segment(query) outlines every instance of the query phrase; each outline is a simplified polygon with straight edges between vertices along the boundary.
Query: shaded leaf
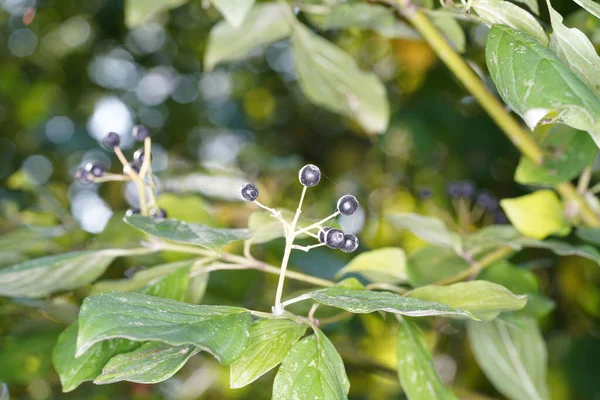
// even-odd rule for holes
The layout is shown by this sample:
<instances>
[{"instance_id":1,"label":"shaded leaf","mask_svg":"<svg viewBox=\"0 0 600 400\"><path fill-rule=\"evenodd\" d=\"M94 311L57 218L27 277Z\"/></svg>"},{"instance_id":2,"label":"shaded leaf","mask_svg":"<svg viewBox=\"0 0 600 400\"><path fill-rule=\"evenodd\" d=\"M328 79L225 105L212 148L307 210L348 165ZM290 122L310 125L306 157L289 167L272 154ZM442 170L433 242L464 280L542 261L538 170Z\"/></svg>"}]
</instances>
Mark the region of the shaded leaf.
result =
<instances>
[{"instance_id":1,"label":"shaded leaf","mask_svg":"<svg viewBox=\"0 0 600 400\"><path fill-rule=\"evenodd\" d=\"M224 16L228 23L235 27L239 27L242 23L254 4L255 0L210 0L213 5L218 9L220 13Z\"/></svg>"},{"instance_id":2,"label":"shaded leaf","mask_svg":"<svg viewBox=\"0 0 600 400\"><path fill-rule=\"evenodd\" d=\"M252 8L242 24L236 28L226 21L221 21L211 29L204 57L204 64L205 70L212 70L219 62L241 60L247 58L255 48L279 41L291 35L291 30L281 5L273 3L259 4ZM235 197L240 197L238 192ZM237 189L241 184L235 186Z\"/></svg>"},{"instance_id":3,"label":"shaded leaf","mask_svg":"<svg viewBox=\"0 0 600 400\"><path fill-rule=\"evenodd\" d=\"M467 329L472 349L479 365L487 377L499 392L510 399L515 400L529 399L534 400L545 400L549 398L546 382L547 354L545 344L535 320L530 317L514 317L516 323L509 323L499 318L490 322L467 322Z\"/></svg>"},{"instance_id":4,"label":"shaded leaf","mask_svg":"<svg viewBox=\"0 0 600 400\"><path fill-rule=\"evenodd\" d=\"M407 270L409 281L412 286L421 286L433 283L457 274L469 268L468 262L464 259L456 254L455 251L449 248L433 246L426 246L409 255L407 262Z\"/></svg>"},{"instance_id":5,"label":"shaded leaf","mask_svg":"<svg viewBox=\"0 0 600 400\"><path fill-rule=\"evenodd\" d=\"M548 49L524 33L503 25L495 25L490 29L486 46L486 57L488 69L502 99L518 114L524 119L528 126L532 129L545 118L560 121L579 130L587 131L598 145L600 138L600 102L591 90L582 82Z\"/></svg>"},{"instance_id":6,"label":"shaded leaf","mask_svg":"<svg viewBox=\"0 0 600 400\"><path fill-rule=\"evenodd\" d=\"M169 378L182 368L189 358L201 351L193 345L171 346L167 344L159 342L147 342L137 349L127 353L117 355L111 359L104 367L101 374L93 382L97 384L107 384L121 381L125 381L148 384L157 383L161 382Z\"/></svg>"},{"instance_id":7,"label":"shaded leaf","mask_svg":"<svg viewBox=\"0 0 600 400\"><path fill-rule=\"evenodd\" d=\"M140 291L142 293L158 297L181 301L185 299L190 281L189 277L190 271L190 267L188 266L177 269L169 274L154 281Z\"/></svg>"},{"instance_id":8,"label":"shaded leaf","mask_svg":"<svg viewBox=\"0 0 600 400\"><path fill-rule=\"evenodd\" d=\"M518 31L526 33L544 45L548 45L548 39L542 27L535 18L531 14L520 7L507 1L499 0L474 0L472 7L483 21L489 26L500 24L508 26Z\"/></svg>"},{"instance_id":9,"label":"shaded leaf","mask_svg":"<svg viewBox=\"0 0 600 400\"><path fill-rule=\"evenodd\" d=\"M280 363L284 358L290 349L306 331L307 326L299 324L293 321L285 319L264 319L253 324L250 329L250 336L247 347L241 357L232 364L230 368L230 388L241 388L251 383L269 371Z\"/></svg>"},{"instance_id":10,"label":"shaded leaf","mask_svg":"<svg viewBox=\"0 0 600 400\"><path fill-rule=\"evenodd\" d=\"M427 348L424 338L413 323L408 318L399 318L400 323L397 338L397 352L398 364L397 369L400 382L405 393L409 400L457 400L457 397L447 388L443 384L434 367L431 354Z\"/></svg>"},{"instance_id":11,"label":"shaded leaf","mask_svg":"<svg viewBox=\"0 0 600 400\"><path fill-rule=\"evenodd\" d=\"M356 63L350 55L332 43L315 34L298 22L294 27L294 33L292 37L292 48L296 61L296 69L301 89L310 101L317 105L355 120L367 133L383 133L387 128L389 121L389 106L385 88L377 76L370 72L363 71L357 67Z\"/></svg>"},{"instance_id":12,"label":"shaded leaf","mask_svg":"<svg viewBox=\"0 0 600 400\"><path fill-rule=\"evenodd\" d=\"M534 14L539 16L539 5L537 0L516 0L516 2L524 4L531 10L535 13Z\"/></svg>"},{"instance_id":13,"label":"shaded leaf","mask_svg":"<svg viewBox=\"0 0 600 400\"><path fill-rule=\"evenodd\" d=\"M501 312L518 310L523 308L527 302L527 297L523 295L516 295L506 288L498 284L482 280L461 282L446 286L429 285L418 288L408 293L407 296L431 302L435 302L447 305L451 307L465 310L481 319L492 319L497 317Z\"/></svg>"},{"instance_id":14,"label":"shaded leaf","mask_svg":"<svg viewBox=\"0 0 600 400\"><path fill-rule=\"evenodd\" d=\"M93 281L103 274L106 269L116 257L135 254L136 250L113 249L97 251L79 251L49 256L31 260L9 267L0 269L0 295L5 296L34 298L43 297L56 292L81 287Z\"/></svg>"},{"instance_id":15,"label":"shaded leaf","mask_svg":"<svg viewBox=\"0 0 600 400\"><path fill-rule=\"evenodd\" d=\"M315 399L326 400L337 400L346 399L350 386L341 357L327 337L319 330L315 328L315 334L305 338L294 345L283 360L274 382L272 400L287 400L291 398L298 400L311 400Z\"/></svg>"},{"instance_id":16,"label":"shaded leaf","mask_svg":"<svg viewBox=\"0 0 600 400\"><path fill-rule=\"evenodd\" d=\"M125 23L128 28L133 28L142 24L161 12L178 7L188 2L190 0L125 0Z\"/></svg>"},{"instance_id":17,"label":"shaded leaf","mask_svg":"<svg viewBox=\"0 0 600 400\"><path fill-rule=\"evenodd\" d=\"M594 228L582 226L577 229L576 234L580 239L584 241L595 245L600 246L600 228Z\"/></svg>"},{"instance_id":18,"label":"shaded leaf","mask_svg":"<svg viewBox=\"0 0 600 400\"><path fill-rule=\"evenodd\" d=\"M10 400L10 395L8 387L9 386L5 383L0 383L0 400Z\"/></svg>"},{"instance_id":19,"label":"shaded leaf","mask_svg":"<svg viewBox=\"0 0 600 400\"><path fill-rule=\"evenodd\" d=\"M475 318L467 311L447 306L443 304L419 300L414 298L402 296L393 293L362 290L356 290L340 287L333 287L331 288L321 289L307 293L298 297L298 301L308 299L312 299L320 303L325 305L342 309L354 313L371 313L377 311L384 311L396 314L419 317L440 315L469 317Z\"/></svg>"},{"instance_id":20,"label":"shaded leaf","mask_svg":"<svg viewBox=\"0 0 600 400\"><path fill-rule=\"evenodd\" d=\"M580 174L585 167L592 164L597 154L598 150L590 136L585 133L563 125L555 125L542 140L541 145L546 150L542 164L537 164L526 157L521 158L515 174L515 180L521 184L552 185L571 180Z\"/></svg>"},{"instance_id":21,"label":"shaded leaf","mask_svg":"<svg viewBox=\"0 0 600 400\"><path fill-rule=\"evenodd\" d=\"M125 338L136 341L160 341L174 346L192 344L211 353L223 364L228 365L237 359L245 348L250 321L250 315L246 310L235 307L199 305L193 305L136 293L126 293L113 292L84 299L80 314L76 356L82 355L96 343L113 338Z\"/></svg>"},{"instance_id":22,"label":"shaded leaf","mask_svg":"<svg viewBox=\"0 0 600 400\"><path fill-rule=\"evenodd\" d=\"M422 240L428 243L460 250L462 245L458 234L449 230L443 222L436 218L410 213L401 213L397 214L389 215L388 218L394 225L408 230L413 234Z\"/></svg>"},{"instance_id":23,"label":"shaded leaf","mask_svg":"<svg viewBox=\"0 0 600 400\"><path fill-rule=\"evenodd\" d=\"M345 267L338 272L336 276L339 277L349 273L356 273L374 282L386 282L393 283L404 282L407 280L405 251L400 248L389 247L374 250L361 253L350 261Z\"/></svg>"},{"instance_id":24,"label":"shaded leaf","mask_svg":"<svg viewBox=\"0 0 600 400\"><path fill-rule=\"evenodd\" d=\"M563 236L568 235L571 229L564 213L562 202L552 190L540 190L531 194L511 199L504 199L499 202L506 213L508 218L518 231L527 236L538 239L543 239L550 235L556 235Z\"/></svg>"},{"instance_id":25,"label":"shaded leaf","mask_svg":"<svg viewBox=\"0 0 600 400\"><path fill-rule=\"evenodd\" d=\"M189 223L172 219L156 219L144 216L134 215L124 219L126 223L150 235L164 239L181 243L197 245L213 251L217 251L230 242L247 239L250 237L250 231L246 229L236 229L214 228L199 224Z\"/></svg>"},{"instance_id":26,"label":"shaded leaf","mask_svg":"<svg viewBox=\"0 0 600 400\"><path fill-rule=\"evenodd\" d=\"M83 382L93 380L102 373L102 369L107 362L115 355L128 352L140 346L138 343L123 339L117 339L109 340L94 344L83 354L79 357L75 358L76 347L78 332L78 323L74 322L62 332L59 337L53 352L53 363L61 381L63 392L69 392L75 389Z\"/></svg>"},{"instance_id":27,"label":"shaded leaf","mask_svg":"<svg viewBox=\"0 0 600 400\"><path fill-rule=\"evenodd\" d=\"M431 21L455 49L460 53L464 53L466 49L466 37L463 29L452 14L443 14L440 13L436 14L430 14L429 17Z\"/></svg>"}]
</instances>

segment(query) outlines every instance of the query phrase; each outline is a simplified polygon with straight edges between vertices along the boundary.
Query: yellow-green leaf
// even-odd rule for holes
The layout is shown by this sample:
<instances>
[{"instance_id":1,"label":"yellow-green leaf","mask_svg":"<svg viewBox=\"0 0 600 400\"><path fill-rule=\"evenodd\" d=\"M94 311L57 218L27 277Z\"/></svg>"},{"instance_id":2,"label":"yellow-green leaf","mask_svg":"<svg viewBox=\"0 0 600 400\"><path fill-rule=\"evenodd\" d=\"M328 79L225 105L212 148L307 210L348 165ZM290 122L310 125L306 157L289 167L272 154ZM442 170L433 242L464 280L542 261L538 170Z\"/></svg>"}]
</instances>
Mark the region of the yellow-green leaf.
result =
<instances>
[{"instance_id":1,"label":"yellow-green leaf","mask_svg":"<svg viewBox=\"0 0 600 400\"><path fill-rule=\"evenodd\" d=\"M397 283L407 281L406 262L406 256L404 251L400 248L389 247L374 250L362 253L351 260L337 275L339 277L349 273L356 273L374 282L380 282Z\"/></svg>"}]
</instances>

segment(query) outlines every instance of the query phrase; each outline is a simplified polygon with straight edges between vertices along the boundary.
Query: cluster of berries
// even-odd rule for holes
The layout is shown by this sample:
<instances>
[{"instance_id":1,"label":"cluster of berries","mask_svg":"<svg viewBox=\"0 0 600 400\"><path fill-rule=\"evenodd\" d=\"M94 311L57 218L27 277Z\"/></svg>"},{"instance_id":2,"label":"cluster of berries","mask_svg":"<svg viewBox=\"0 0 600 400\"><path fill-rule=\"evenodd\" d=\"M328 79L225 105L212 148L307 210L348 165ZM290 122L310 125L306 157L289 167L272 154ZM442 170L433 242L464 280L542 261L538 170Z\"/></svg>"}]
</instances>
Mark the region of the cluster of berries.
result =
<instances>
[{"instance_id":1,"label":"cluster of berries","mask_svg":"<svg viewBox=\"0 0 600 400\"><path fill-rule=\"evenodd\" d=\"M311 235L317 237L320 244L333 249L339 249L347 253L353 252L358 248L359 244L358 238L353 234L349 233L345 233L338 229L330 227L323 227L318 223L310 226L318 230L317 235ZM337 203L337 211L329 217L320 222L325 222L340 214L347 216L354 214L359 209L359 203L355 196L348 194L341 197ZM321 173L319 168L311 163L301 168L299 172L299 181L305 188L317 186L321 178ZM241 188L240 194L243 200L250 202L254 202L258 205L276 214L275 210L270 209L257 202L259 195L259 189L252 183L245 183Z\"/></svg>"},{"instance_id":2,"label":"cluster of berries","mask_svg":"<svg viewBox=\"0 0 600 400\"><path fill-rule=\"evenodd\" d=\"M470 200L475 199L475 203L487 211L493 212L499 209L499 200L488 191L484 190L478 191L477 188L473 182L469 180L464 181L452 182L448 183L447 189L448 195L453 199L466 199Z\"/></svg>"},{"instance_id":3,"label":"cluster of berries","mask_svg":"<svg viewBox=\"0 0 600 400\"><path fill-rule=\"evenodd\" d=\"M150 169L150 160L151 156L148 158L146 171L141 171L146 159L145 154L147 149L151 147L150 131L144 125L138 125L133 128L132 134L136 141L143 142L145 146L140 148L134 152L132 161L127 161L120 148L120 136L114 132L110 132L105 135L101 142L104 147L115 152L123 166L122 174L110 174L104 165L98 162L89 162L83 166L79 167L75 175L76 179L83 184L95 183L110 181L121 181L134 180L140 187L140 197L140 202L145 210L145 203L146 189L150 188L150 208L148 212L153 218L166 218L167 215L165 210L157 207L154 197L152 175ZM125 215L129 216L147 211L134 208L130 208ZM150 176L151 185L146 183L146 173Z\"/></svg>"}]
</instances>

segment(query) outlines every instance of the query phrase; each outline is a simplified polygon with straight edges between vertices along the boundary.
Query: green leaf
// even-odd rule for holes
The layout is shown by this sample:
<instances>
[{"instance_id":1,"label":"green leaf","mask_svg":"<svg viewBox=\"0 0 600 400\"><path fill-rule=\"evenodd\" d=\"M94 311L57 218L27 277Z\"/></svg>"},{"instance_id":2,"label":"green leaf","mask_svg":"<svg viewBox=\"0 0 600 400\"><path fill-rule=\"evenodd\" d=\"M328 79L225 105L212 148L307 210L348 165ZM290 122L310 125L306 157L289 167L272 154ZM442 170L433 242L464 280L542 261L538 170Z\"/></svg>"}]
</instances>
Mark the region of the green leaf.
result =
<instances>
[{"instance_id":1,"label":"green leaf","mask_svg":"<svg viewBox=\"0 0 600 400\"><path fill-rule=\"evenodd\" d=\"M577 229L576 234L580 239L584 241L595 245L600 246L600 228L594 228L582 226Z\"/></svg>"},{"instance_id":2,"label":"green leaf","mask_svg":"<svg viewBox=\"0 0 600 400\"><path fill-rule=\"evenodd\" d=\"M349 4L338 4L332 7L319 7L319 13L309 14L309 20L323 30L330 29L338 29L355 28L372 30L384 37L393 38L415 39L420 40L421 36L407 24L397 19L393 13L388 9L382 6L374 4L358 3L353 3ZM311 13L310 8L305 11Z\"/></svg>"},{"instance_id":3,"label":"green leaf","mask_svg":"<svg viewBox=\"0 0 600 400\"><path fill-rule=\"evenodd\" d=\"M526 34L502 25L494 25L489 31L486 47L486 57L488 69L502 99L518 114L524 119L531 130L545 119L562 122L579 130L587 131L598 145L600 141L600 101L591 90L582 82L548 49Z\"/></svg>"},{"instance_id":4,"label":"green leaf","mask_svg":"<svg viewBox=\"0 0 600 400\"><path fill-rule=\"evenodd\" d=\"M315 328L315 334L305 338L294 345L283 360L274 382L272 400L288 400L292 398L296 400L311 400L315 399L326 400L337 400L346 399L350 385L344 367L342 359L329 339L319 330Z\"/></svg>"},{"instance_id":5,"label":"green leaf","mask_svg":"<svg viewBox=\"0 0 600 400\"><path fill-rule=\"evenodd\" d=\"M522 295L516 295L506 288L500 285L494 283L481 280L462 282L446 286L431 285L418 288L408 293L407 296L426 301L444 304L454 308L462 309L470 312L478 318L490 320L496 318L501 312L518 310L523 308L527 302L527 297Z\"/></svg>"},{"instance_id":6,"label":"green leaf","mask_svg":"<svg viewBox=\"0 0 600 400\"><path fill-rule=\"evenodd\" d=\"M228 365L237 359L245 348L250 321L250 314L242 308L222 306L194 305L136 293L126 293L112 292L84 299L80 314L76 357L85 354L95 343L114 338L125 338L136 341L159 341L175 346L191 344L211 353L223 364Z\"/></svg>"},{"instance_id":7,"label":"green leaf","mask_svg":"<svg viewBox=\"0 0 600 400\"><path fill-rule=\"evenodd\" d=\"M251 9L255 2L255 0L210 0L213 5L218 9L220 13L224 16L228 23L235 27L239 27L243 22L246 16Z\"/></svg>"},{"instance_id":8,"label":"green leaf","mask_svg":"<svg viewBox=\"0 0 600 400\"><path fill-rule=\"evenodd\" d=\"M211 70L218 64L224 61L235 61L247 58L255 48L279 41L291 35L290 25L284 15L285 11L280 4L273 3L257 4L249 13L242 24L236 28L223 20L211 29L204 57L204 64L205 70Z\"/></svg>"},{"instance_id":9,"label":"green leaf","mask_svg":"<svg viewBox=\"0 0 600 400\"><path fill-rule=\"evenodd\" d=\"M460 250L462 245L461 240L458 234L449 230L443 222L437 218L424 216L411 213L401 213L388 216L388 218L394 225L408 230L413 234L422 240L428 243L444 247L448 247L456 250Z\"/></svg>"},{"instance_id":10,"label":"green leaf","mask_svg":"<svg viewBox=\"0 0 600 400\"><path fill-rule=\"evenodd\" d=\"M545 400L549 398L546 382L547 354L545 344L534 318L522 316L518 317L514 316L516 324L499 319L489 322L478 322L468 321L467 326L468 336L476 359L485 374L499 392L511 400Z\"/></svg>"},{"instance_id":11,"label":"green leaf","mask_svg":"<svg viewBox=\"0 0 600 400\"><path fill-rule=\"evenodd\" d=\"M43 297L56 292L81 287L93 281L103 274L106 269L116 257L131 254L135 254L135 250L112 249L97 251L80 251L49 256L31 260L9 267L0 269L0 295L5 296L35 298Z\"/></svg>"},{"instance_id":12,"label":"green leaf","mask_svg":"<svg viewBox=\"0 0 600 400\"><path fill-rule=\"evenodd\" d=\"M572 0L593 15L598 18L600 18L600 5L594 1L592 0Z\"/></svg>"},{"instance_id":13,"label":"green leaf","mask_svg":"<svg viewBox=\"0 0 600 400\"><path fill-rule=\"evenodd\" d=\"M159 383L169 378L182 368L185 363L194 355L201 351L193 345L171 346L164 343L156 342L147 342L137 349L127 353L117 355L111 359L104 367L101 374L93 382L97 384L107 384L122 381L126 381L147 384Z\"/></svg>"},{"instance_id":14,"label":"green leaf","mask_svg":"<svg viewBox=\"0 0 600 400\"><path fill-rule=\"evenodd\" d=\"M208 273L204 273L191 278L190 280L187 292L185 298L185 302L195 304L200 303L203 298L207 288L208 283L209 275Z\"/></svg>"},{"instance_id":15,"label":"green leaf","mask_svg":"<svg viewBox=\"0 0 600 400\"><path fill-rule=\"evenodd\" d=\"M83 382L93 380L102 373L102 369L107 362L115 355L128 352L138 347L139 343L123 339L117 339L109 340L94 344L89 350L79 357L75 357L77 337L78 335L78 325L75 321L64 330L59 337L53 352L53 363L62 384L63 392L69 392L75 389Z\"/></svg>"},{"instance_id":16,"label":"green leaf","mask_svg":"<svg viewBox=\"0 0 600 400\"><path fill-rule=\"evenodd\" d=\"M474 0L472 7L486 24L490 26L498 24L506 25L518 31L526 33L544 45L548 45L548 39L542 27L535 18L531 14L520 7L507 1L497 0Z\"/></svg>"},{"instance_id":17,"label":"green leaf","mask_svg":"<svg viewBox=\"0 0 600 400\"><path fill-rule=\"evenodd\" d=\"M315 34L298 22L294 27L294 33L292 37L292 48L296 61L296 69L301 89L310 101L317 105L355 120L368 133L383 133L387 128L389 121L389 105L384 86L375 74L360 70L350 55L332 43Z\"/></svg>"},{"instance_id":18,"label":"green leaf","mask_svg":"<svg viewBox=\"0 0 600 400\"><path fill-rule=\"evenodd\" d=\"M212 228L204 225L184 222L172 219L154 219L150 217L136 215L125 218L125 222L149 235L176 242L188 244L197 245L213 251L217 251L230 242L247 239L250 237L250 231L246 229L226 229Z\"/></svg>"},{"instance_id":19,"label":"green leaf","mask_svg":"<svg viewBox=\"0 0 600 400\"><path fill-rule=\"evenodd\" d=\"M407 279L405 251L400 248L388 247L390 248L383 248L361 253L350 261L345 267L338 272L336 276L339 277L349 273L356 273L374 282L385 282L394 283L405 282Z\"/></svg>"},{"instance_id":20,"label":"green leaf","mask_svg":"<svg viewBox=\"0 0 600 400\"><path fill-rule=\"evenodd\" d=\"M9 386L5 383L0 383L0 400L10 400L10 395L8 387Z\"/></svg>"},{"instance_id":21,"label":"green leaf","mask_svg":"<svg viewBox=\"0 0 600 400\"><path fill-rule=\"evenodd\" d=\"M505 287L512 292L518 294L536 293L540 291L540 283L538 277L532 272L524 268L519 268L505 260L495 262L495 263L484 269L478 277L478 279L494 282Z\"/></svg>"},{"instance_id":22,"label":"green leaf","mask_svg":"<svg viewBox=\"0 0 600 400\"><path fill-rule=\"evenodd\" d=\"M250 337L246 349L240 358L233 363L230 368L230 388L241 388L253 382L276 366L281 362L292 347L306 331L306 325L301 325L293 321L285 319L265 319L254 323L250 329Z\"/></svg>"},{"instance_id":23,"label":"green leaf","mask_svg":"<svg viewBox=\"0 0 600 400\"><path fill-rule=\"evenodd\" d=\"M141 290L141 293L147 294L153 296L170 299L178 301L183 301L186 297L190 281L189 277L190 271L190 267L188 266L176 270L163 277L151 282L148 286Z\"/></svg>"},{"instance_id":24,"label":"green leaf","mask_svg":"<svg viewBox=\"0 0 600 400\"><path fill-rule=\"evenodd\" d=\"M594 90L597 95L600 91L600 59L593 45L583 32L576 28L568 28L563 23L563 17L557 12L553 8L549 0L546 0L549 10L553 31L551 35L550 48L571 70L577 76Z\"/></svg>"},{"instance_id":25,"label":"green leaf","mask_svg":"<svg viewBox=\"0 0 600 400\"><path fill-rule=\"evenodd\" d=\"M263 210L259 210L252 213L248 221L248 227L252 233L251 242L254 244L266 243L284 236L284 230L281 222L277 219L271 216L271 213ZM284 219L291 222L296 213L286 209L279 209ZM319 220L310 220L301 216L298 221L297 227L310 225ZM298 238L304 238L308 236L304 234L298 236Z\"/></svg>"},{"instance_id":26,"label":"green leaf","mask_svg":"<svg viewBox=\"0 0 600 400\"><path fill-rule=\"evenodd\" d=\"M412 286L421 286L433 283L457 274L469 268L468 262L464 259L456 254L455 251L449 248L434 246L426 246L409 255L407 262L407 272L409 281Z\"/></svg>"},{"instance_id":27,"label":"green leaf","mask_svg":"<svg viewBox=\"0 0 600 400\"><path fill-rule=\"evenodd\" d=\"M125 23L128 28L134 28L142 24L161 12L178 7L188 2L188 0L125 0Z\"/></svg>"},{"instance_id":28,"label":"green leaf","mask_svg":"<svg viewBox=\"0 0 600 400\"><path fill-rule=\"evenodd\" d=\"M298 297L297 301L308 299L314 300L324 305L339 308L354 313L371 313L377 311L383 311L398 314L417 317L443 315L453 317L453 316L476 318L467 311L447 306L443 304L425 301L388 292L384 292L361 290L356 290L340 287L332 287L309 292Z\"/></svg>"},{"instance_id":29,"label":"green leaf","mask_svg":"<svg viewBox=\"0 0 600 400\"><path fill-rule=\"evenodd\" d=\"M466 37L462 28L453 15L449 13L440 14L430 14L429 17L431 21L455 49L460 53L464 53L466 49Z\"/></svg>"},{"instance_id":30,"label":"green leaf","mask_svg":"<svg viewBox=\"0 0 600 400\"><path fill-rule=\"evenodd\" d=\"M597 154L598 150L590 136L585 133L563 125L555 125L542 140L541 145L545 150L543 164L537 164L526 157L521 158L515 174L515 179L518 183L533 185L553 185L571 180L580 174L585 167L592 164Z\"/></svg>"},{"instance_id":31,"label":"green leaf","mask_svg":"<svg viewBox=\"0 0 600 400\"><path fill-rule=\"evenodd\" d=\"M538 239L543 239L550 235L555 235L564 236L569 234L571 229L564 213L563 204L554 192L550 190L540 190L531 194L511 199L504 199L499 202L501 206L516 229L524 235Z\"/></svg>"},{"instance_id":32,"label":"green leaf","mask_svg":"<svg viewBox=\"0 0 600 400\"><path fill-rule=\"evenodd\" d=\"M409 400L457 400L457 397L447 388L443 384L434 367L431 354L427 348L424 338L413 323L406 318L399 318L400 323L397 338L397 343L398 375L402 388Z\"/></svg>"},{"instance_id":33,"label":"green leaf","mask_svg":"<svg viewBox=\"0 0 600 400\"><path fill-rule=\"evenodd\" d=\"M531 10L535 13L534 14L539 16L539 9L538 0L515 0L516 2L524 4Z\"/></svg>"}]
</instances>

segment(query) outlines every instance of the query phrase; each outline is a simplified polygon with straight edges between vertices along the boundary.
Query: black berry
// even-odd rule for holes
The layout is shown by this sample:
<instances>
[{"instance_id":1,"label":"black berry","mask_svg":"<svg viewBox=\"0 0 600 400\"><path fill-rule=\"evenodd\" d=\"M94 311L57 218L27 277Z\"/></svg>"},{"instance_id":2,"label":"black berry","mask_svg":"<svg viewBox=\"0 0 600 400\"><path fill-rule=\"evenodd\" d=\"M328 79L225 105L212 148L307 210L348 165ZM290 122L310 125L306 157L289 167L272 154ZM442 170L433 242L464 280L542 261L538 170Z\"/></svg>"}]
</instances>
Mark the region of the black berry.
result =
<instances>
[{"instance_id":1,"label":"black berry","mask_svg":"<svg viewBox=\"0 0 600 400\"><path fill-rule=\"evenodd\" d=\"M75 179L76 177L77 181L83 184L88 184L92 182L89 178L88 175L88 174L83 167L79 167L75 174Z\"/></svg>"},{"instance_id":2,"label":"black berry","mask_svg":"<svg viewBox=\"0 0 600 400\"><path fill-rule=\"evenodd\" d=\"M137 165L141 167L142 163L143 164L145 156L145 153L143 148L139 148L141 149L136 150L133 155L133 162Z\"/></svg>"},{"instance_id":3,"label":"black berry","mask_svg":"<svg viewBox=\"0 0 600 400\"><path fill-rule=\"evenodd\" d=\"M150 214L151 214L152 217L156 219L162 219L167 218L167 214L165 210L161 208L157 209L153 209Z\"/></svg>"},{"instance_id":4,"label":"black berry","mask_svg":"<svg viewBox=\"0 0 600 400\"><path fill-rule=\"evenodd\" d=\"M132 217L131 216L140 214L140 210L136 208L131 208L127 210L125 215L128 217Z\"/></svg>"},{"instance_id":5,"label":"black berry","mask_svg":"<svg viewBox=\"0 0 600 400\"><path fill-rule=\"evenodd\" d=\"M480 206L487 211L496 211L499 207L499 202L495 196L490 193L486 191L482 191L477 195L476 199L476 203Z\"/></svg>"},{"instance_id":6,"label":"black berry","mask_svg":"<svg viewBox=\"0 0 600 400\"><path fill-rule=\"evenodd\" d=\"M138 166L135 163L131 162L129 164L123 167L123 172L125 175L129 175L129 172L132 172L136 174L139 174L140 170Z\"/></svg>"},{"instance_id":7,"label":"black berry","mask_svg":"<svg viewBox=\"0 0 600 400\"><path fill-rule=\"evenodd\" d=\"M337 207L338 210L342 215L349 216L355 213L359 206L359 203L355 196L349 194L343 196L338 200Z\"/></svg>"},{"instance_id":8,"label":"black berry","mask_svg":"<svg viewBox=\"0 0 600 400\"><path fill-rule=\"evenodd\" d=\"M102 144L107 148L110 149L114 149L114 148L119 146L120 144L120 137L117 133L113 132L108 132L110 133L106 134L102 140Z\"/></svg>"},{"instance_id":9,"label":"black berry","mask_svg":"<svg viewBox=\"0 0 600 400\"><path fill-rule=\"evenodd\" d=\"M471 198L475 195L476 188L475 184L469 180L464 181L452 182L447 186L448 193L451 198Z\"/></svg>"},{"instance_id":10,"label":"black berry","mask_svg":"<svg viewBox=\"0 0 600 400\"><path fill-rule=\"evenodd\" d=\"M101 163L95 162L90 162L85 165L85 172L89 175L87 176L92 176L98 178L102 177L105 173L106 172L106 168Z\"/></svg>"},{"instance_id":11,"label":"black berry","mask_svg":"<svg viewBox=\"0 0 600 400\"><path fill-rule=\"evenodd\" d=\"M258 198L259 194L259 192L257 188L254 184L250 183L246 183L242 185L240 193L241 193L241 196L244 200L249 202L254 201Z\"/></svg>"},{"instance_id":12,"label":"black berry","mask_svg":"<svg viewBox=\"0 0 600 400\"><path fill-rule=\"evenodd\" d=\"M299 179L302 185L307 187L311 187L316 186L319 182L321 177L321 173L319 168L312 164L308 164L301 168L299 172Z\"/></svg>"},{"instance_id":13,"label":"black berry","mask_svg":"<svg viewBox=\"0 0 600 400\"><path fill-rule=\"evenodd\" d=\"M320 243L324 243L325 241L325 236L327 232L331 229L333 229L330 227L323 227L325 228L321 228L318 233L318 239Z\"/></svg>"},{"instance_id":14,"label":"black berry","mask_svg":"<svg viewBox=\"0 0 600 400\"><path fill-rule=\"evenodd\" d=\"M343 245L344 241L344 235L342 231L338 229L333 228L328 230L325 234L325 242L327 246L328 247L334 249L338 249Z\"/></svg>"},{"instance_id":15,"label":"black berry","mask_svg":"<svg viewBox=\"0 0 600 400\"><path fill-rule=\"evenodd\" d=\"M343 252L348 253L355 251L358 248L359 244L358 238L353 234L345 234L343 240L343 242L340 248Z\"/></svg>"},{"instance_id":16,"label":"black berry","mask_svg":"<svg viewBox=\"0 0 600 400\"><path fill-rule=\"evenodd\" d=\"M149 132L148 128L143 125L136 125L133 129L132 134L134 138L138 141L144 141L144 139L150 136L150 132Z\"/></svg>"}]
</instances>

